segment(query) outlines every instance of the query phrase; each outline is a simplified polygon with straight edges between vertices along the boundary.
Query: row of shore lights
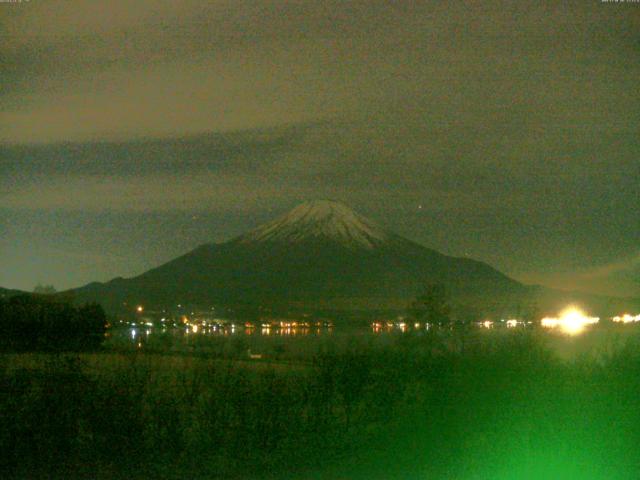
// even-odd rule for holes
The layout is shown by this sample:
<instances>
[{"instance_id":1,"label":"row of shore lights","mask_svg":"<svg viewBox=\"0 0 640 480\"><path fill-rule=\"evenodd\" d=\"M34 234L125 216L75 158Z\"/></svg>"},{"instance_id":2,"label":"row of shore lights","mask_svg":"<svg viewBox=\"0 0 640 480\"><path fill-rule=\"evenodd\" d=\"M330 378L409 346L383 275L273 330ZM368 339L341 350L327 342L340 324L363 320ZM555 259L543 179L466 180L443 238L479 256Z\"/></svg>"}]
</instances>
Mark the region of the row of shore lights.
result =
<instances>
[{"instance_id":1,"label":"row of shore lights","mask_svg":"<svg viewBox=\"0 0 640 480\"><path fill-rule=\"evenodd\" d=\"M599 317L591 317L587 315L581 310L575 307L568 307L557 317L546 317L542 318L540 323L542 327L552 329L558 329L568 334L573 335L581 333L587 326L595 324L599 322ZM612 322L628 324L629 323L640 322L640 314L635 316L628 314L612 317ZM516 320L507 320L507 327L514 327L520 323ZM487 328L491 328L494 322L486 321L481 324Z\"/></svg>"},{"instance_id":2,"label":"row of shore lights","mask_svg":"<svg viewBox=\"0 0 640 480\"><path fill-rule=\"evenodd\" d=\"M613 321L619 323L625 323L640 322L640 314L638 315L633 316L629 314L625 314L621 316L616 316L612 318Z\"/></svg>"},{"instance_id":3,"label":"row of shore lights","mask_svg":"<svg viewBox=\"0 0 640 480\"><path fill-rule=\"evenodd\" d=\"M558 328L569 334L577 334L582 332L586 326L598 323L600 317L589 317L582 311L575 307L569 307L561 313L559 317L546 317L541 319L541 326L547 328L553 329ZM611 319L617 323L629 323L640 322L640 314L635 316L628 314L624 314L621 316L616 316ZM514 327L519 323L514 318L507 321L507 327ZM487 328L491 327L493 322L485 321L482 325ZM142 313L144 309L143 306L139 306L135 309L138 313ZM194 333L197 332L197 326L194 326Z\"/></svg>"}]
</instances>

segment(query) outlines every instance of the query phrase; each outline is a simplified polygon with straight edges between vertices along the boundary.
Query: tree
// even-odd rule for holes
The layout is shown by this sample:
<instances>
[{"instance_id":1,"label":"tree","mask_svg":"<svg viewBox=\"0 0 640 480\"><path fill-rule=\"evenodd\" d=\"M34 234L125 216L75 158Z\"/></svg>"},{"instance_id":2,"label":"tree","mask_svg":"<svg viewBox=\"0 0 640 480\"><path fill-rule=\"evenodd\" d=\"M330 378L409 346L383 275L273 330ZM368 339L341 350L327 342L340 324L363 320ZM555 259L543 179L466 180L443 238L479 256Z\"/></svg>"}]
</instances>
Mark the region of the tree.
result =
<instances>
[{"instance_id":1,"label":"tree","mask_svg":"<svg viewBox=\"0 0 640 480\"><path fill-rule=\"evenodd\" d=\"M56 293L57 293L57 291L54 286L49 284L45 285L41 284L37 284L34 288L33 292L37 294L46 295L52 295Z\"/></svg>"},{"instance_id":2,"label":"tree","mask_svg":"<svg viewBox=\"0 0 640 480\"><path fill-rule=\"evenodd\" d=\"M24 294L14 296L7 300L0 301L0 348L19 351L44 351L89 350L98 348L104 339L107 321L103 308L96 304L89 304L78 308L53 296Z\"/></svg>"},{"instance_id":3,"label":"tree","mask_svg":"<svg viewBox=\"0 0 640 480\"><path fill-rule=\"evenodd\" d=\"M102 306L96 303L90 303L78 308L77 321L77 330L76 335L80 342L80 349L95 349L99 347L104 339L107 326L107 318Z\"/></svg>"},{"instance_id":4,"label":"tree","mask_svg":"<svg viewBox=\"0 0 640 480\"><path fill-rule=\"evenodd\" d=\"M426 322L432 324L445 325L450 323L450 315L451 311L445 286L439 283L427 285L424 290L411 304L409 308L409 315L417 321Z\"/></svg>"}]
</instances>

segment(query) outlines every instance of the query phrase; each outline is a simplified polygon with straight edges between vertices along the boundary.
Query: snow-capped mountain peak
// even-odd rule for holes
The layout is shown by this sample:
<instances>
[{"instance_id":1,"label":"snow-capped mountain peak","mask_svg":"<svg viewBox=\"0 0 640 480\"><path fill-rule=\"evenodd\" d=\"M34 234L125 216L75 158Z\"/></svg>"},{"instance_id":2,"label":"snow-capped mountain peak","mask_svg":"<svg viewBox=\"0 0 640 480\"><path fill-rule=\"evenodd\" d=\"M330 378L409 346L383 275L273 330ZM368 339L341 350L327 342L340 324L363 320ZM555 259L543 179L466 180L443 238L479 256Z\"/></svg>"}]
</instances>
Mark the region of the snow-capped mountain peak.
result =
<instances>
[{"instance_id":1,"label":"snow-capped mountain peak","mask_svg":"<svg viewBox=\"0 0 640 480\"><path fill-rule=\"evenodd\" d=\"M240 240L244 242L256 242L273 241L296 242L312 239L322 239L334 241L349 247L363 247L371 249L387 241L391 236L373 222L363 217L339 202L327 200L317 200L302 203L287 213L243 235Z\"/></svg>"}]
</instances>

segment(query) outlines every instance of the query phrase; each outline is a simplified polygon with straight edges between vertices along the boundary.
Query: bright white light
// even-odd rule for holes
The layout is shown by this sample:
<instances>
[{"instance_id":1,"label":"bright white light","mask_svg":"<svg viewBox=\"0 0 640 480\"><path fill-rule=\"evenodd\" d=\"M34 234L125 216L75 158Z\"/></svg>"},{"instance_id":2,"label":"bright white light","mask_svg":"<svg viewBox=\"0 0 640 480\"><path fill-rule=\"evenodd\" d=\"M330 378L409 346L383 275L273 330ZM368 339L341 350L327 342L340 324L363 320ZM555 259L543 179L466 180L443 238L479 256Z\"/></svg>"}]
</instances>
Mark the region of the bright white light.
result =
<instances>
[{"instance_id":1,"label":"bright white light","mask_svg":"<svg viewBox=\"0 0 640 480\"><path fill-rule=\"evenodd\" d=\"M518 324L518 320L514 319L509 319L507 320L506 321L506 326L509 328L513 328L517 326Z\"/></svg>"},{"instance_id":2,"label":"bright white light","mask_svg":"<svg viewBox=\"0 0 640 480\"><path fill-rule=\"evenodd\" d=\"M640 322L640 314L635 316L633 316L629 314L625 314L621 316L616 316L611 319L615 322L622 323Z\"/></svg>"},{"instance_id":3,"label":"bright white light","mask_svg":"<svg viewBox=\"0 0 640 480\"><path fill-rule=\"evenodd\" d=\"M482 322L482 326L485 328L491 328L493 326L493 322L489 320L485 320L487 321Z\"/></svg>"},{"instance_id":4,"label":"bright white light","mask_svg":"<svg viewBox=\"0 0 640 480\"><path fill-rule=\"evenodd\" d=\"M143 306L139 305L138 307L137 305L136 311L140 313L143 312L144 308Z\"/></svg>"},{"instance_id":5,"label":"bright white light","mask_svg":"<svg viewBox=\"0 0 640 480\"><path fill-rule=\"evenodd\" d=\"M574 307L569 307L561 313L560 318L552 317L546 317L541 320L541 325L546 328L561 328L566 334L573 335L581 333L587 325L598 323L600 318L596 317L589 317L582 311Z\"/></svg>"},{"instance_id":6,"label":"bright white light","mask_svg":"<svg viewBox=\"0 0 640 480\"><path fill-rule=\"evenodd\" d=\"M554 328L560 326L561 322L562 321L558 318L550 317L546 317L541 319L541 326L545 327L546 328Z\"/></svg>"},{"instance_id":7,"label":"bright white light","mask_svg":"<svg viewBox=\"0 0 640 480\"><path fill-rule=\"evenodd\" d=\"M198 325L192 325L192 329L193 333L197 333L198 331Z\"/></svg>"}]
</instances>

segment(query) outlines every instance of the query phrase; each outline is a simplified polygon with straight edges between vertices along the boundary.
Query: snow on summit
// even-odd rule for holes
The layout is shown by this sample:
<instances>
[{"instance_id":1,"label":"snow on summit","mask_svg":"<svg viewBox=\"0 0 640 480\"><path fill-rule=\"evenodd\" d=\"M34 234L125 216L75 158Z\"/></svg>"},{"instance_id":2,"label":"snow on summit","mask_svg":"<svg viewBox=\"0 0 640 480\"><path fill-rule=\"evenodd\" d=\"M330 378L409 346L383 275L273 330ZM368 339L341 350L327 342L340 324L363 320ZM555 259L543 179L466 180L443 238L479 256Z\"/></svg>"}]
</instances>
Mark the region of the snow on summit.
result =
<instances>
[{"instance_id":1,"label":"snow on summit","mask_svg":"<svg viewBox=\"0 0 640 480\"><path fill-rule=\"evenodd\" d=\"M289 212L249 232L241 237L241 241L250 242L273 241L296 242L303 240L320 238L336 241L348 247L363 247L371 249L389 239L389 234L373 222L363 217L339 202L324 200L306 202L296 207Z\"/></svg>"}]
</instances>

